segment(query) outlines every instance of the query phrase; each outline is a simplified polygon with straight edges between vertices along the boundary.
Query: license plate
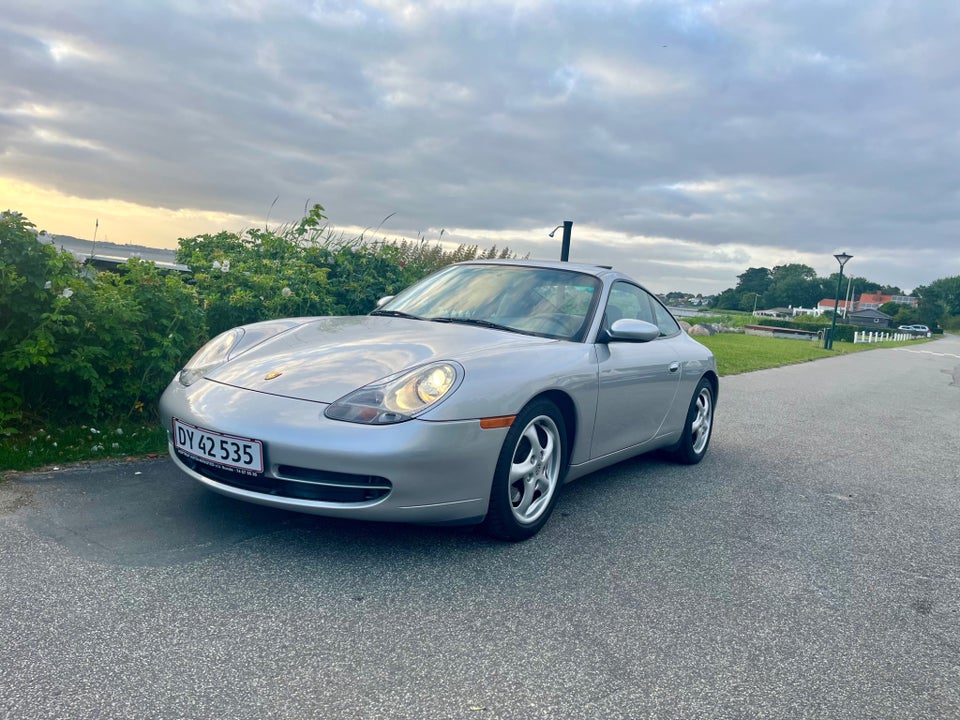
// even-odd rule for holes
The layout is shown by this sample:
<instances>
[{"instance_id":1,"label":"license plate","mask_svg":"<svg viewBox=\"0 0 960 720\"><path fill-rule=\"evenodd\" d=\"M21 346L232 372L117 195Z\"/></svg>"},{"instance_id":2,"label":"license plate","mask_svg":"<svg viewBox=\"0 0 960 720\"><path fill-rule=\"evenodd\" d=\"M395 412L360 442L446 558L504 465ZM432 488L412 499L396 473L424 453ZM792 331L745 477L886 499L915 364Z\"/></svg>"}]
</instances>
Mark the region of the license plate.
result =
<instances>
[{"instance_id":1,"label":"license plate","mask_svg":"<svg viewBox=\"0 0 960 720\"><path fill-rule=\"evenodd\" d=\"M188 424L174 418L173 423L174 446L179 450L209 464L254 473L263 473L263 458L262 443L256 440L217 433Z\"/></svg>"}]
</instances>

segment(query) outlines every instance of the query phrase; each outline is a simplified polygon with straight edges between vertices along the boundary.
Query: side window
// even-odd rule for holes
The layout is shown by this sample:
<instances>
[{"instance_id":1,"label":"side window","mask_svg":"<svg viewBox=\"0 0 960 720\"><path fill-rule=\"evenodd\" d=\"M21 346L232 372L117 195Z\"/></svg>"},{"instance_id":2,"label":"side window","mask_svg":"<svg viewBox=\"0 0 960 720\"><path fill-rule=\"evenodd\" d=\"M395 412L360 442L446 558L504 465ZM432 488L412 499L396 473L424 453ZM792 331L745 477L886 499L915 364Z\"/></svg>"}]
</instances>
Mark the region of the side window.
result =
<instances>
[{"instance_id":1,"label":"side window","mask_svg":"<svg viewBox=\"0 0 960 720\"><path fill-rule=\"evenodd\" d=\"M647 293L640 288L625 282L617 282L611 287L606 314L606 322L609 324L621 318L644 320L653 324L658 324L655 318L651 304L651 299Z\"/></svg>"},{"instance_id":2,"label":"side window","mask_svg":"<svg viewBox=\"0 0 960 720\"><path fill-rule=\"evenodd\" d=\"M665 307L659 302L654 299L652 304L656 315L656 323L660 329L661 336L670 336L678 333L680 328L677 322Z\"/></svg>"}]
</instances>

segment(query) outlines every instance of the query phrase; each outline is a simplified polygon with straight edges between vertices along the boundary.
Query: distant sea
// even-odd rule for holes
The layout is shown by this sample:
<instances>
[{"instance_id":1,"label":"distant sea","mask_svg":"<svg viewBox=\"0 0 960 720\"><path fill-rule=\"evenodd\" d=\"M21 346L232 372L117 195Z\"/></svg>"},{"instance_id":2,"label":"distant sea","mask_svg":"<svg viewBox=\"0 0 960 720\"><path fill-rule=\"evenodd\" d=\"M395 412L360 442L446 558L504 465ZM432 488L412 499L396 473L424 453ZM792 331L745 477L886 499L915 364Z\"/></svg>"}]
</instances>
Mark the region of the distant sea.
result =
<instances>
[{"instance_id":1,"label":"distant sea","mask_svg":"<svg viewBox=\"0 0 960 720\"><path fill-rule=\"evenodd\" d=\"M88 258L92 255L112 259L128 259L132 257L136 257L157 263L170 264L175 263L176 250L155 248L138 245L120 244L103 241L95 241L81 239L70 236L50 234L38 237L39 241L67 250L79 259Z\"/></svg>"}]
</instances>

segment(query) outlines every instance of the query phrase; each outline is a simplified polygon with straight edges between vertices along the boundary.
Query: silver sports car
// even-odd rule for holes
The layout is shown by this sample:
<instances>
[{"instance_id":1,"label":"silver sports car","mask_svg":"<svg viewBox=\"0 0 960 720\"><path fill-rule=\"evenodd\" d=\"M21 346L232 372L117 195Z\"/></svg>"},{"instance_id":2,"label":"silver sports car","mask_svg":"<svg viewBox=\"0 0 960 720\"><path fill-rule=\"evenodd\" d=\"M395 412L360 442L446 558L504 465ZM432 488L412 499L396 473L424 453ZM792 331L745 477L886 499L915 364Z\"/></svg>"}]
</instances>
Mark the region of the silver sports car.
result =
<instances>
[{"instance_id":1,"label":"silver sports car","mask_svg":"<svg viewBox=\"0 0 960 720\"><path fill-rule=\"evenodd\" d=\"M518 541L532 536L545 524L556 504L563 483L643 452L664 448L679 462L693 464L703 459L710 441L718 389L715 360L710 351L686 335L666 308L637 282L609 268L558 262L490 260L454 264L424 279L364 316L291 318L253 324L226 331L200 349L167 388L159 404L173 462L184 472L215 491L242 500L314 514L370 520L457 524L478 523L492 536Z\"/></svg>"}]
</instances>

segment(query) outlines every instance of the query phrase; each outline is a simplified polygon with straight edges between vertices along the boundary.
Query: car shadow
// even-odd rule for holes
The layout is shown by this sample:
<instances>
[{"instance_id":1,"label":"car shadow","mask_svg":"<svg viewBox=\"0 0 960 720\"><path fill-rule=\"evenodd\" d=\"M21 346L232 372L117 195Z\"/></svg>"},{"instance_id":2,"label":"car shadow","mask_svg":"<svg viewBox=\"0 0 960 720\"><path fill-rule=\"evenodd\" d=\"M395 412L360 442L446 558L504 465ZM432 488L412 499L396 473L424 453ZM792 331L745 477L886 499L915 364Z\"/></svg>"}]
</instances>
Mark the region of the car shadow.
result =
<instances>
[{"instance_id":1,"label":"car shadow","mask_svg":"<svg viewBox=\"0 0 960 720\"><path fill-rule=\"evenodd\" d=\"M308 559L320 555L331 561L355 562L359 554L439 555L488 553L493 554L526 552L544 544L563 542L566 536L589 533L591 520L631 504L658 504L657 495L675 483L677 466L654 454L629 460L565 485L555 514L538 536L525 543L513 544L490 539L472 526L436 526L358 521L311 515L244 502L212 492L181 473L166 459L136 462L113 462L13 479L7 490L23 497L13 513L37 535L51 540L75 555L97 562L134 566L164 566L188 563L249 546Z\"/></svg>"}]
</instances>

